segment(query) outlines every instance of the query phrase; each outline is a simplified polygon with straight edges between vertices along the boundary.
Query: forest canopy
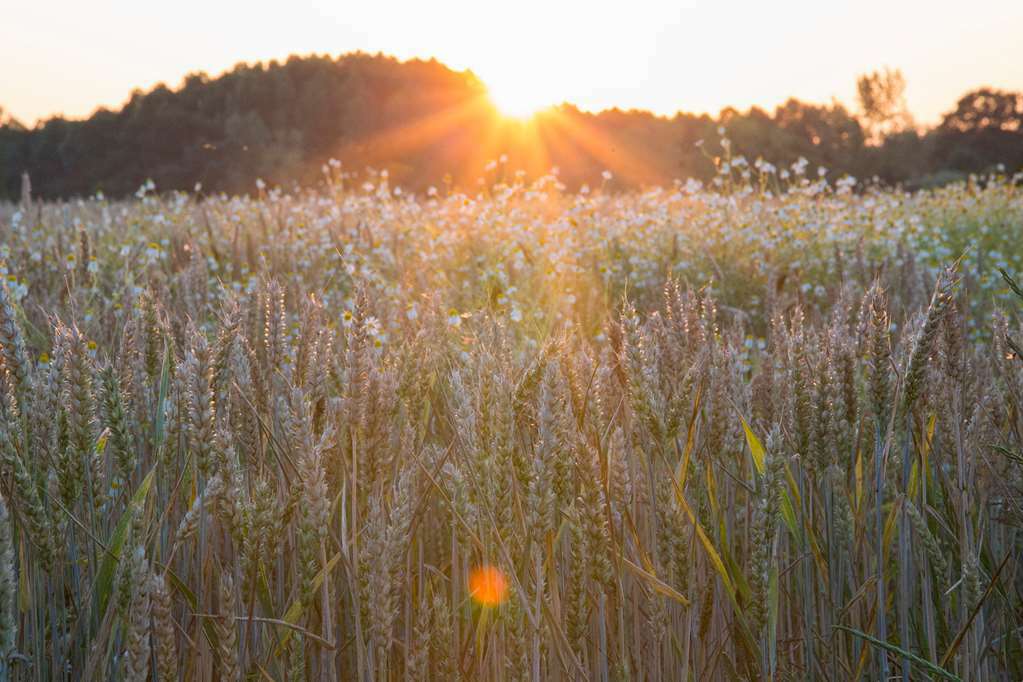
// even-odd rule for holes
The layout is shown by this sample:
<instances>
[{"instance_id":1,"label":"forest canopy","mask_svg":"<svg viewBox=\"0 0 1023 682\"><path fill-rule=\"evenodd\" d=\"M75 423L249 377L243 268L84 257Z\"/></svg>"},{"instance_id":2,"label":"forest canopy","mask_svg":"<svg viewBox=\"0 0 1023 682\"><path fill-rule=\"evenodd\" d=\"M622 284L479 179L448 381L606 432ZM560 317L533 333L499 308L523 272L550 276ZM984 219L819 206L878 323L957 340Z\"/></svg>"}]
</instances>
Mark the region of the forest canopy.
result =
<instances>
[{"instance_id":1,"label":"forest canopy","mask_svg":"<svg viewBox=\"0 0 1023 682\"><path fill-rule=\"evenodd\" d=\"M309 185L318 182L323 164L338 158L347 170L387 169L392 183L417 192L446 183L471 188L485 175L493 181L520 170L533 178L555 168L568 188L601 184L603 171L611 171L617 188L668 185L676 179L712 177L722 127L732 143L729 153L785 165L803 157L834 179L846 175L912 188L940 184L970 174L1023 169L1023 94L983 88L964 94L937 126L924 130L914 125L901 96L906 83L899 72L888 70L863 76L858 83L860 111L854 113L838 103L816 104L791 99L775 109L723 110L716 117L681 113L666 118L643 111L609 110L591 114L566 103L523 121L504 118L489 99L484 84L469 71L457 72L434 60L399 61L387 56L354 53L335 58L324 56L291 57L285 62L242 64L215 79L203 73L189 74L176 90L161 84L147 92L136 91L120 110L100 109L84 121L53 117L30 128L0 115L0 198L17 199L23 172L30 175L33 194L46 198L130 194L150 178L160 190L193 190L198 183L205 192L253 192L257 178L271 185Z\"/></svg>"}]
</instances>

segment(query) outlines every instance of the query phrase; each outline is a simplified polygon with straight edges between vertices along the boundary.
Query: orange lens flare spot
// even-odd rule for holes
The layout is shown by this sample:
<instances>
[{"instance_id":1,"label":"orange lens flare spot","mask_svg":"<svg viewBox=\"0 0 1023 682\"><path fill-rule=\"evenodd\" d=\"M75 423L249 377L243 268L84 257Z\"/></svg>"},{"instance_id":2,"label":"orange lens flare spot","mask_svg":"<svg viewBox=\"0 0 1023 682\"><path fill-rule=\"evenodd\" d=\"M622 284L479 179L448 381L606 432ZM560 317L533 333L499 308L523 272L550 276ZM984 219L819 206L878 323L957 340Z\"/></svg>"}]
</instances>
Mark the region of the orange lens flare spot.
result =
<instances>
[{"instance_id":1,"label":"orange lens flare spot","mask_svg":"<svg viewBox=\"0 0 1023 682\"><path fill-rule=\"evenodd\" d=\"M478 603L484 606L495 606L501 604L507 596L508 585L506 577L498 568L491 566L481 566L471 572L469 578L469 588L470 596Z\"/></svg>"}]
</instances>

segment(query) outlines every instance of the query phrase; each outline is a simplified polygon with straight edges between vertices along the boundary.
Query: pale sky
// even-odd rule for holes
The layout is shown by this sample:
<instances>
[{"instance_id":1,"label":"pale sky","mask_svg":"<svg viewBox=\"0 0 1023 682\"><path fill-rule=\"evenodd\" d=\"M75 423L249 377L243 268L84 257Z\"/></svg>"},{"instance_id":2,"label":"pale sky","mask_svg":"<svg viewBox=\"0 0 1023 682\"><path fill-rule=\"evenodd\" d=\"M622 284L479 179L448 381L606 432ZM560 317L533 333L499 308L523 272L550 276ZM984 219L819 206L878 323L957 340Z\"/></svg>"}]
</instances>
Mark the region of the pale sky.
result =
<instances>
[{"instance_id":1,"label":"pale sky","mask_svg":"<svg viewBox=\"0 0 1023 682\"><path fill-rule=\"evenodd\" d=\"M456 69L472 69L509 109L526 108L569 101L591 111L612 107L649 109L662 115L682 111L715 113L725 106L771 108L790 96L818 103L837 99L853 107L857 74L887 66L901 68L908 82L907 97L911 111L922 123L934 123L968 90L983 85L1023 91L1023 0L975 0L964 2L903 0L728 2L625 0L505 0L501 2L441 0L365 1L295 0L267 3L256 0L177 0L169 3L140 0L1 0L0 5L0 106L27 124L56 113L82 118L99 106L120 107L135 87L147 89L162 81L175 88L188 72L200 70L216 75L238 63L312 53L381 52L403 58L434 57Z\"/></svg>"}]
</instances>

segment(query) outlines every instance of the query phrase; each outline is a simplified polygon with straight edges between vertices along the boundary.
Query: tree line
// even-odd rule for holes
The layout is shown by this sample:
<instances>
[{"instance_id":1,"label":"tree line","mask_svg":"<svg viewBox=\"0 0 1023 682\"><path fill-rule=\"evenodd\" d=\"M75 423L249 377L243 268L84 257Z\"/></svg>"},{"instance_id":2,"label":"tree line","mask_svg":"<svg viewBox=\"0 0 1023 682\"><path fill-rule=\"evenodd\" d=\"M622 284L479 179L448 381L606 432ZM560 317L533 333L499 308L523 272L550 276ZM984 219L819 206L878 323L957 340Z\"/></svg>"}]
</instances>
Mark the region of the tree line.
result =
<instances>
[{"instance_id":1,"label":"tree line","mask_svg":"<svg viewBox=\"0 0 1023 682\"><path fill-rule=\"evenodd\" d=\"M465 187L505 177L519 169L533 177L556 167L562 181L572 189L603 182L603 171L611 171L617 187L665 185L677 178L708 179L714 175L721 128L732 143L729 152L784 165L805 157L810 167L824 167L832 179L846 174L912 189L944 183L970 174L1023 169L1023 94L983 88L964 94L938 125L926 130L914 125L904 103L905 81L897 70L866 74L858 80L859 112L851 112L839 103L816 104L790 99L772 112L755 107L743 112L728 107L716 116L686 114L664 117L638 110L589 113L565 103L524 122L502 118L487 98L485 86L470 72L456 72L434 60L399 61L387 56L354 53L334 58L325 56L290 57L287 61L241 65L214 79L203 73L189 74L176 90L161 84L148 92L136 91L120 110L100 109L83 121L54 117L29 128L0 112L0 198L16 199L21 191L22 173L30 174L33 195L49 198L104 194L115 197L130 194L151 178L159 189L238 193L254 191L257 181L286 186L316 184L327 161L338 158L350 171L388 170L390 182L416 192L447 184Z\"/></svg>"}]
</instances>

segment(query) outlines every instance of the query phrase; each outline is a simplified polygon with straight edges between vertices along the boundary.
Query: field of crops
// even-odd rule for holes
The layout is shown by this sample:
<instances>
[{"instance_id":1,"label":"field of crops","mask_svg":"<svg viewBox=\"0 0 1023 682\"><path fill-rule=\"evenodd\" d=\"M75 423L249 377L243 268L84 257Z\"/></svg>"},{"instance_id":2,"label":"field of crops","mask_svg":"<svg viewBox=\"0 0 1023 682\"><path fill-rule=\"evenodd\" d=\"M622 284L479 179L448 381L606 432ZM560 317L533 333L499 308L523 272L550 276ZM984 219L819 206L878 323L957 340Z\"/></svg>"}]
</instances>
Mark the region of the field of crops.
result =
<instances>
[{"instance_id":1,"label":"field of crops","mask_svg":"<svg viewBox=\"0 0 1023 682\"><path fill-rule=\"evenodd\" d=\"M290 193L264 188L246 198L161 193L144 186L134 199L0 205L0 512L0 679L42 680L795 680L904 679L1020 680L1023 675L1023 359L1022 301L999 271L1023 273L1023 193L1017 179L993 178L911 195L734 159L708 189L693 183L642 193L615 193L609 184L571 195L551 176L532 183L485 185L474 196L443 189L416 198L388 185L385 173L350 181L332 163L318 192Z\"/></svg>"}]
</instances>

